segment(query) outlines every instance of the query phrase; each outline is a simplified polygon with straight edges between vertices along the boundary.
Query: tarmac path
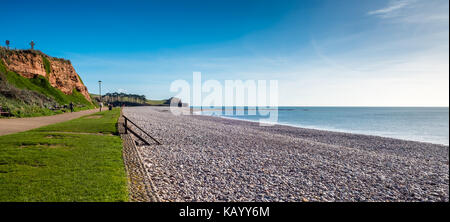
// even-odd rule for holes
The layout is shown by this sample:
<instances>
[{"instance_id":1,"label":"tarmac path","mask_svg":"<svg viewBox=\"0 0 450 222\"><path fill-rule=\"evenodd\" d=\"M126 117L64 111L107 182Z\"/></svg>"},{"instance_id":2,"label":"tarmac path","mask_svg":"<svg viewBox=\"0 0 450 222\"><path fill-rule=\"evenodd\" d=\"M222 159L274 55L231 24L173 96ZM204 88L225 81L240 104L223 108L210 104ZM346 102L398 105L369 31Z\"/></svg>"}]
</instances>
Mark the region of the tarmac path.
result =
<instances>
[{"instance_id":1,"label":"tarmac path","mask_svg":"<svg viewBox=\"0 0 450 222\"><path fill-rule=\"evenodd\" d=\"M10 134L16 133L33 129L48 125L66 121L81 117L90 114L100 111L97 109L92 109L90 110L86 110L77 112L60 114L56 115L48 116L35 117L25 118L1 119L0 120L0 136Z\"/></svg>"}]
</instances>

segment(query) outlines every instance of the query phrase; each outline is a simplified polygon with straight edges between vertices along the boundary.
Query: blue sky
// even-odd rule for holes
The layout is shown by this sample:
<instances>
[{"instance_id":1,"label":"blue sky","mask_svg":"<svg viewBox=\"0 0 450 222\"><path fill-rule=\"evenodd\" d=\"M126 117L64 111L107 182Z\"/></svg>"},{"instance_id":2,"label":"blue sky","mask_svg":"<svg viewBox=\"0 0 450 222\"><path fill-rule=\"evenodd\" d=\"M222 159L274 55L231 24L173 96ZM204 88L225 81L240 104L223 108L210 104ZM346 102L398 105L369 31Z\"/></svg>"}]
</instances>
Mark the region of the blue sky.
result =
<instances>
[{"instance_id":1,"label":"blue sky","mask_svg":"<svg viewBox=\"0 0 450 222\"><path fill-rule=\"evenodd\" d=\"M175 95L169 91L171 82L178 79L192 80L192 72L202 72L203 80L214 79L221 81L240 79L244 80L275 79L279 81L280 105L337 106L449 106L449 0L344 0L278 1L53 1L17 1L2 2L0 18L0 45L9 38L12 47L27 48L30 40L36 41L36 48L52 56L63 57L71 60L90 92L98 93L97 81L101 79L104 84L104 92L123 91L131 93L145 94L148 98L162 99Z\"/></svg>"}]
</instances>

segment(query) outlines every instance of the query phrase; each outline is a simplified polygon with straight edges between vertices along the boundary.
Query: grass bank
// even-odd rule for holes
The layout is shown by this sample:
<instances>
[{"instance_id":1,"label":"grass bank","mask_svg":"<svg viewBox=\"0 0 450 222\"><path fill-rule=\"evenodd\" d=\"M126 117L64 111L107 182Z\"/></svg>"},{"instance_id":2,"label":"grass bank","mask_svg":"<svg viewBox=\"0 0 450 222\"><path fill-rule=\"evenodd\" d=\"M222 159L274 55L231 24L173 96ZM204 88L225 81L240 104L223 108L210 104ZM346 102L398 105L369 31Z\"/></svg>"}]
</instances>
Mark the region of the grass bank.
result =
<instances>
[{"instance_id":1,"label":"grass bank","mask_svg":"<svg viewBox=\"0 0 450 222\"><path fill-rule=\"evenodd\" d=\"M66 122L52 125L29 131L0 137L0 202L5 201L45 202L50 201L128 201L127 179L122 158L122 142L117 133L116 125L120 112L119 108L112 111L106 111Z\"/></svg>"}]
</instances>

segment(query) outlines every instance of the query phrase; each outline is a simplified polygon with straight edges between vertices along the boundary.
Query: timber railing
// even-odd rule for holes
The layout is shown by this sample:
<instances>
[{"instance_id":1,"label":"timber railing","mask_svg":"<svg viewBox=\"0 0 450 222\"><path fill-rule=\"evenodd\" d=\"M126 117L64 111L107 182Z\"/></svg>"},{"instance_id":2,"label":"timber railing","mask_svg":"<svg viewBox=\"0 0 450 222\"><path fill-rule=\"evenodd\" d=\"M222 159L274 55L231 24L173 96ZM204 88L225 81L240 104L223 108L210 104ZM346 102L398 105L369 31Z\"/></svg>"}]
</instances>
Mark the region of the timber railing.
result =
<instances>
[{"instance_id":1,"label":"timber railing","mask_svg":"<svg viewBox=\"0 0 450 222\"><path fill-rule=\"evenodd\" d=\"M137 133L131 129L128 125L128 122L133 125L147 136L149 137L159 145L161 145L161 143L153 137L150 135L144 130L128 118L124 115L123 114L124 122L124 126L125 134L129 133L128 132L128 131L138 138L139 139L145 143L145 145L150 145L150 143Z\"/></svg>"}]
</instances>

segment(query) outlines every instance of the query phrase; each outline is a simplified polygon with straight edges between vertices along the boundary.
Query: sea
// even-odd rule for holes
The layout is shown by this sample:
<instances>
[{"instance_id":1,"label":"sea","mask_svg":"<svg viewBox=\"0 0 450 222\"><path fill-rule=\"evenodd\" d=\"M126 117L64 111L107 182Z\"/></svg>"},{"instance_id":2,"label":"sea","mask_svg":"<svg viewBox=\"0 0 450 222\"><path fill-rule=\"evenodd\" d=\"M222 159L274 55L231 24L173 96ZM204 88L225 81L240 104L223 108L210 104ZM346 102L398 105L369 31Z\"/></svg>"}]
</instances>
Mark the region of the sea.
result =
<instances>
[{"instance_id":1,"label":"sea","mask_svg":"<svg viewBox=\"0 0 450 222\"><path fill-rule=\"evenodd\" d=\"M222 110L212 109L208 109L203 107L203 110L198 114L207 115L211 115L250 121L258 121L264 119L272 123L305 128L370 135L373 135L415 141L432 143L436 144L449 145L449 107L287 107L257 108L254 115L255 109L243 107L234 107L232 113L226 113ZM278 118L274 120L267 120L267 115L260 115L269 111L273 111L277 109Z\"/></svg>"}]
</instances>

